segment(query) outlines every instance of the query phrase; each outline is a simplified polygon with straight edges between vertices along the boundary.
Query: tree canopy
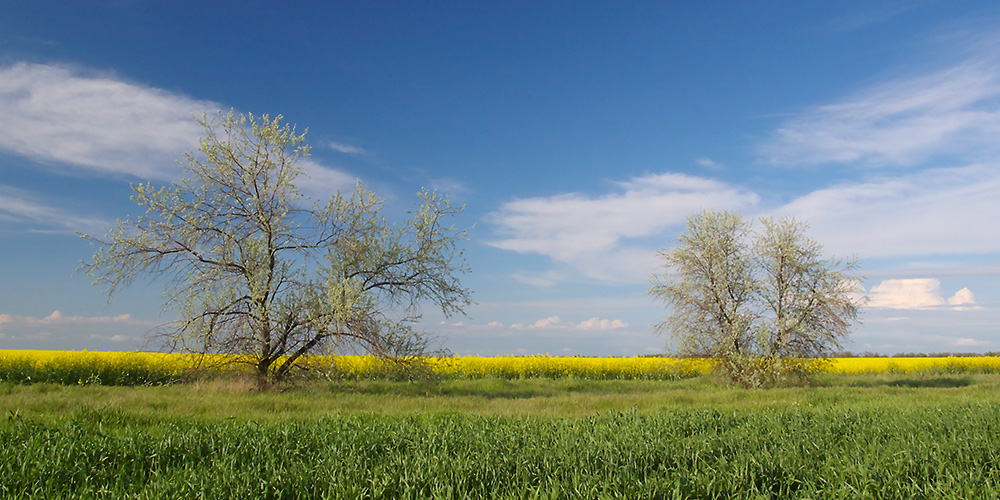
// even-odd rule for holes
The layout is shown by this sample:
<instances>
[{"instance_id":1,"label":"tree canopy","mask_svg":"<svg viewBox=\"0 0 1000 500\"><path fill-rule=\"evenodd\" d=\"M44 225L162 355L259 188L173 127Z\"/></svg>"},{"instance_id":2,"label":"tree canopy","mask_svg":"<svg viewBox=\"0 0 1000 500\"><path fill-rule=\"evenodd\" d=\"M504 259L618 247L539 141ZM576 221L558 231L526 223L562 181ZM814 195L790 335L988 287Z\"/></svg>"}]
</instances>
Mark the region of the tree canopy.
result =
<instances>
[{"instance_id":1,"label":"tree canopy","mask_svg":"<svg viewBox=\"0 0 1000 500\"><path fill-rule=\"evenodd\" d=\"M653 274L650 293L672 309L667 319L657 325L657 330L670 336L675 351L681 355L716 358L723 371L735 381L748 385L760 385L791 375L802 375L812 360L825 357L840 349L858 318L864 294L860 277L853 274L859 267L858 259L824 259L822 245L804 235L808 225L794 219L761 219L762 231L757 235L750 224L737 213L705 211L689 217L685 231L674 248L659 252L667 271L662 275Z\"/></svg>"},{"instance_id":2,"label":"tree canopy","mask_svg":"<svg viewBox=\"0 0 1000 500\"><path fill-rule=\"evenodd\" d=\"M463 314L472 292L461 285L458 275L469 271L459 244L468 233L445 222L465 208L451 206L447 198L433 191L422 190L406 224L392 225L382 214L385 203L360 183L347 196L338 191L326 202L311 206L295 185L304 175L297 163L310 156L305 136L277 118L230 113L198 119L205 131L197 154L185 154L181 163L187 175L169 187L153 187L150 183L134 185L132 199L145 211L144 215L120 221L102 238L83 235L99 248L83 269L111 295L140 277L167 278L164 309L176 310L180 317L166 333L172 348L202 353L234 353L252 362L262 379L282 378L306 355L352 346L383 356L420 354L427 344L425 335L412 329L420 314L422 304L431 303L448 315Z\"/></svg>"}]
</instances>

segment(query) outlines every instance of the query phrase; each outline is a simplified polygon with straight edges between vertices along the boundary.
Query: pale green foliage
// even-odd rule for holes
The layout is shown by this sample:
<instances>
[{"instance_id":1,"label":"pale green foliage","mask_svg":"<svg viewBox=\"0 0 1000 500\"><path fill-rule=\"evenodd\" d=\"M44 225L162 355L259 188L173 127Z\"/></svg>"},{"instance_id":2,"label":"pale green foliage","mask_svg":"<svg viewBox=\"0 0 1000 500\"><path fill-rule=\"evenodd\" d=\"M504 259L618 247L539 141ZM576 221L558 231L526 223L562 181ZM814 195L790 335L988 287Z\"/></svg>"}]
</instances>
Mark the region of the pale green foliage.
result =
<instances>
[{"instance_id":1,"label":"pale green foliage","mask_svg":"<svg viewBox=\"0 0 1000 500\"><path fill-rule=\"evenodd\" d=\"M663 300L674 310L666 321L657 325L658 330L669 332L679 353L687 355L702 355L728 362L732 354L746 351L752 341L750 328L755 318L750 306L754 293L754 283L745 236L749 229L746 223L737 215L726 212L708 212L689 219L686 232L678 238L679 245L670 251L663 250L659 254L677 278L664 280L655 277L651 294Z\"/></svg>"},{"instance_id":2,"label":"pale green foliage","mask_svg":"<svg viewBox=\"0 0 1000 500\"><path fill-rule=\"evenodd\" d=\"M383 202L360 184L347 196L338 192L325 204L310 209L294 184L301 172L294 163L309 155L303 136L277 118L245 116L230 112L217 118L199 120L207 132L200 142L201 157L186 153L181 164L190 175L169 188L155 189L149 184L135 186L133 200L146 211L144 216L119 222L103 240L85 236L101 247L84 269L112 294L141 275L172 277L165 292L165 307L179 311L178 327L168 333L173 345L181 350L248 354L261 376L283 377L301 356L348 344L381 355L415 355L426 345L423 336L411 330L422 302L432 302L447 315L463 313L472 292L462 287L456 274L468 272L457 244L467 232L443 225L443 219L461 212L436 192L424 191L409 223L396 227L382 216Z\"/></svg>"},{"instance_id":3,"label":"pale green foliage","mask_svg":"<svg viewBox=\"0 0 1000 500\"><path fill-rule=\"evenodd\" d=\"M802 375L814 366L814 362L839 350L858 317L863 293L859 277L850 274L858 268L857 260L824 259L821 245L805 236L806 225L791 218L779 220L762 219L763 231L758 235L752 231L751 224L734 212L708 212L693 215L674 249L660 251L668 273L663 276L654 275L650 294L666 303L672 310L667 320L656 325L659 332L668 334L678 355L714 357L724 372L734 380L751 387Z\"/></svg>"},{"instance_id":4,"label":"pale green foliage","mask_svg":"<svg viewBox=\"0 0 1000 500\"><path fill-rule=\"evenodd\" d=\"M770 357L819 357L829 353L831 348L838 348L859 312L860 278L849 274L859 268L858 260L823 259L822 245L804 235L806 225L789 218L778 221L767 218L762 220L764 230L755 247L757 261L760 272L759 300L765 309L767 321L762 325L760 344L768 349L764 354Z\"/></svg>"}]
</instances>

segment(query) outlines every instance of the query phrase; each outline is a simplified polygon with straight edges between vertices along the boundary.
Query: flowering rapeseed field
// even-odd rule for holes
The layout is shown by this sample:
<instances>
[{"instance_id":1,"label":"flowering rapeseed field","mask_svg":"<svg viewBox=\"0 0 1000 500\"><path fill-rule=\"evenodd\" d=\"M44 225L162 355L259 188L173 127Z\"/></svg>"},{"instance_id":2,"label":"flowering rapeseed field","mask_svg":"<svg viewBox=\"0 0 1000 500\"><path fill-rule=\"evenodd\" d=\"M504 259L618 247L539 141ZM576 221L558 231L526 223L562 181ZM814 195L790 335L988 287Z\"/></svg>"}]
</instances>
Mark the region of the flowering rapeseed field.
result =
<instances>
[{"instance_id":1,"label":"flowering rapeseed field","mask_svg":"<svg viewBox=\"0 0 1000 500\"><path fill-rule=\"evenodd\" d=\"M833 358L825 370L832 373L853 374L896 373L908 373L925 371L966 373L970 372L979 373L1000 373L1000 357L992 356L970 357L923 357L861 358Z\"/></svg>"},{"instance_id":2,"label":"flowering rapeseed field","mask_svg":"<svg viewBox=\"0 0 1000 500\"><path fill-rule=\"evenodd\" d=\"M71 384L132 385L168 383L179 380L201 366L208 366L215 370L236 371L246 367L237 356L219 355L200 356L176 353L57 351L0 350L0 381L23 383L45 382ZM651 357L563 357L537 355L532 356L483 357L473 356L433 357L420 360L427 369L441 376L459 378L497 377L510 379L535 377L601 379L675 379L692 377L708 373L712 366L712 360ZM834 358L820 368L825 372L844 374L906 373L921 371L995 373L1000 372L1000 357L984 357L854 358ZM336 378L363 379L391 376L399 370L399 364L371 356L312 356L303 363L313 372Z\"/></svg>"},{"instance_id":3,"label":"flowering rapeseed field","mask_svg":"<svg viewBox=\"0 0 1000 500\"><path fill-rule=\"evenodd\" d=\"M22 383L48 382L70 384L137 385L153 383L164 383L178 379L194 366L193 357L179 354L136 352L45 351L41 350L0 350L0 380Z\"/></svg>"}]
</instances>

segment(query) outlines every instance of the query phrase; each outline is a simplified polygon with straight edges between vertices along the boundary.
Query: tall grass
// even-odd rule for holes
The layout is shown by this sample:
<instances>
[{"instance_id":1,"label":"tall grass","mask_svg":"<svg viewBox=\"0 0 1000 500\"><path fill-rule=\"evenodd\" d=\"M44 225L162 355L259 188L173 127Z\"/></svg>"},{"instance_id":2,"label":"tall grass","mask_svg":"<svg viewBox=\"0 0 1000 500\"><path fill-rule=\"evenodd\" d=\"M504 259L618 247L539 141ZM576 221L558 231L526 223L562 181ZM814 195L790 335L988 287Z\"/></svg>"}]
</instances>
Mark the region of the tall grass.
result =
<instances>
[{"instance_id":1,"label":"tall grass","mask_svg":"<svg viewBox=\"0 0 1000 500\"><path fill-rule=\"evenodd\" d=\"M1000 484L1000 404L971 404L892 410L793 408L770 412L722 412L715 410L677 410L652 415L618 412L586 418L508 418L435 413L401 417L368 415L330 416L306 422L188 421L151 422L136 420L119 410L80 410L61 422L47 424L11 413L0 424L0 497L18 498L450 498L994 498Z\"/></svg>"}]
</instances>

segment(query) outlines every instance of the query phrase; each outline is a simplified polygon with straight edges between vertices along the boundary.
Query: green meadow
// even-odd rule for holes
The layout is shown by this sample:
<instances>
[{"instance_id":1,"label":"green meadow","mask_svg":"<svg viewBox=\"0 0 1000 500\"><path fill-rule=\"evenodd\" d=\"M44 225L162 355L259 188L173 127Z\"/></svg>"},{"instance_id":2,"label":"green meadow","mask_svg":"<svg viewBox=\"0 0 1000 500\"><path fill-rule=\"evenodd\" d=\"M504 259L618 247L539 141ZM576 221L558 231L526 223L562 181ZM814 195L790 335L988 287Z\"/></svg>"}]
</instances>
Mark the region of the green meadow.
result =
<instances>
[{"instance_id":1,"label":"green meadow","mask_svg":"<svg viewBox=\"0 0 1000 500\"><path fill-rule=\"evenodd\" d=\"M0 496L8 498L752 498L995 498L1000 490L1000 374L820 375L809 386L745 390L700 377L679 380L473 379L404 382L383 380L306 381L264 391L241 379L213 379L161 386L115 386L0 383Z\"/></svg>"}]
</instances>

